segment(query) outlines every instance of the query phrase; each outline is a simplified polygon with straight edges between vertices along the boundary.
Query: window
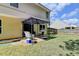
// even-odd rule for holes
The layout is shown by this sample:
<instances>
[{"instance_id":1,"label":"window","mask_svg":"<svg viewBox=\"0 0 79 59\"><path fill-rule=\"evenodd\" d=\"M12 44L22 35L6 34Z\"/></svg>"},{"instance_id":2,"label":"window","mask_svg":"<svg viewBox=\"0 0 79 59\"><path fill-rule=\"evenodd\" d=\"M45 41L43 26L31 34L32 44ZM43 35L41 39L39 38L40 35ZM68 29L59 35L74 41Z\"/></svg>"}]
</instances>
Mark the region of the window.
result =
<instances>
[{"instance_id":1,"label":"window","mask_svg":"<svg viewBox=\"0 0 79 59\"><path fill-rule=\"evenodd\" d=\"M75 29L75 27L72 27L72 29Z\"/></svg>"},{"instance_id":2,"label":"window","mask_svg":"<svg viewBox=\"0 0 79 59\"><path fill-rule=\"evenodd\" d=\"M10 3L10 7L11 6L18 8L19 6L19 4L17 3Z\"/></svg>"},{"instance_id":3,"label":"window","mask_svg":"<svg viewBox=\"0 0 79 59\"><path fill-rule=\"evenodd\" d=\"M1 19L0 21L0 34L1 32Z\"/></svg>"},{"instance_id":4,"label":"window","mask_svg":"<svg viewBox=\"0 0 79 59\"><path fill-rule=\"evenodd\" d=\"M45 29L45 25L42 25L42 28Z\"/></svg>"},{"instance_id":5,"label":"window","mask_svg":"<svg viewBox=\"0 0 79 59\"><path fill-rule=\"evenodd\" d=\"M40 25L40 30L42 30L42 25Z\"/></svg>"},{"instance_id":6,"label":"window","mask_svg":"<svg viewBox=\"0 0 79 59\"><path fill-rule=\"evenodd\" d=\"M45 25L40 25L40 30L44 30L45 29Z\"/></svg>"},{"instance_id":7,"label":"window","mask_svg":"<svg viewBox=\"0 0 79 59\"><path fill-rule=\"evenodd\" d=\"M46 12L46 18L49 18L49 12Z\"/></svg>"},{"instance_id":8,"label":"window","mask_svg":"<svg viewBox=\"0 0 79 59\"><path fill-rule=\"evenodd\" d=\"M65 27L65 29L71 29L71 27Z\"/></svg>"}]
</instances>

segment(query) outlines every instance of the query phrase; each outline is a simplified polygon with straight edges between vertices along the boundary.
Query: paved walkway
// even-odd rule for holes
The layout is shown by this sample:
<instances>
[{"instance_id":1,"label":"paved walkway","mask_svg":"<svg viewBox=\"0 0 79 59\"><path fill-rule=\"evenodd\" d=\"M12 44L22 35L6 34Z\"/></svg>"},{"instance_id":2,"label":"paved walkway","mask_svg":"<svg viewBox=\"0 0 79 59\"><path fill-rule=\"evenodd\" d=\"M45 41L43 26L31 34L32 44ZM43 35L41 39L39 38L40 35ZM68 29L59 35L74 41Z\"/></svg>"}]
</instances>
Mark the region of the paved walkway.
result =
<instances>
[{"instance_id":1,"label":"paved walkway","mask_svg":"<svg viewBox=\"0 0 79 59\"><path fill-rule=\"evenodd\" d=\"M15 46L20 45L28 45L26 42L26 40L22 40L20 41L11 43L11 45L17 45ZM35 37L34 39L38 42L45 41L45 40Z\"/></svg>"}]
</instances>

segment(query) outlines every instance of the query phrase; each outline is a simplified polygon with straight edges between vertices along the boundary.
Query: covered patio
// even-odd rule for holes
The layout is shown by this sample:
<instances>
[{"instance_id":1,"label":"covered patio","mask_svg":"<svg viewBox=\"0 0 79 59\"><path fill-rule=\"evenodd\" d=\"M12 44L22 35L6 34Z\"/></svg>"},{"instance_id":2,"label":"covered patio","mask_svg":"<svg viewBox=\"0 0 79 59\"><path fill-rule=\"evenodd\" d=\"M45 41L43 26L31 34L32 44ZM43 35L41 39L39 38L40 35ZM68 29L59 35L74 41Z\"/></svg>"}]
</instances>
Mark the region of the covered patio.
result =
<instances>
[{"instance_id":1,"label":"covered patio","mask_svg":"<svg viewBox=\"0 0 79 59\"><path fill-rule=\"evenodd\" d=\"M46 25L50 22L48 21L39 19L32 17L29 18L24 20L23 23L23 32L26 31L31 32L29 33L34 34L34 36L41 38L47 38L47 26ZM46 32L46 33L45 34L45 32Z\"/></svg>"}]
</instances>

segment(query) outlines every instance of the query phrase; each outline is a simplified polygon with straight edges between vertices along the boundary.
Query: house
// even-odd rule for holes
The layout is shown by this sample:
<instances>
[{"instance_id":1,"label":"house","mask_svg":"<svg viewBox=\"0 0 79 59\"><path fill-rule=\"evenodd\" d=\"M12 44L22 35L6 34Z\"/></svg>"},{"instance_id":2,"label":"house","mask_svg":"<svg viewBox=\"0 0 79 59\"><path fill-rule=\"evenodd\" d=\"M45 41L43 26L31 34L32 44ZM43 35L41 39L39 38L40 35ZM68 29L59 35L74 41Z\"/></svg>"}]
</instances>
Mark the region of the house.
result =
<instances>
[{"instance_id":1,"label":"house","mask_svg":"<svg viewBox=\"0 0 79 59\"><path fill-rule=\"evenodd\" d=\"M30 31L34 32L37 36L40 32L40 34L47 35L47 25L49 22L49 16L50 10L39 3L38 4L36 3L1 3L0 6L0 40L5 39L15 38L19 38L23 37L23 32L25 31L27 31L32 32ZM44 32L41 32L41 30L44 30Z\"/></svg>"},{"instance_id":2,"label":"house","mask_svg":"<svg viewBox=\"0 0 79 59\"><path fill-rule=\"evenodd\" d=\"M58 33L61 34L79 34L79 27L75 26L69 26L58 30Z\"/></svg>"}]
</instances>

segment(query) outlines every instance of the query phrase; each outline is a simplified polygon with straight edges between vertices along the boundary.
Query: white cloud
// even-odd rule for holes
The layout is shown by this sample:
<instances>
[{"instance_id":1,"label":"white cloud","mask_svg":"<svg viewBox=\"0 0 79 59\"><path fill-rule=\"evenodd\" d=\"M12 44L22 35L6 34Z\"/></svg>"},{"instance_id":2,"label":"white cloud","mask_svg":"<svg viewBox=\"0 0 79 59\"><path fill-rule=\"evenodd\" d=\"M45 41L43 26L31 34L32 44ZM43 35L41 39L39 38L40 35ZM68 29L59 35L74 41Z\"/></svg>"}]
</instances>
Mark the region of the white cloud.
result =
<instances>
[{"instance_id":1,"label":"white cloud","mask_svg":"<svg viewBox=\"0 0 79 59\"><path fill-rule=\"evenodd\" d=\"M75 14L79 13L79 8L76 9L68 14L69 18L71 16L77 15Z\"/></svg>"},{"instance_id":2,"label":"white cloud","mask_svg":"<svg viewBox=\"0 0 79 59\"><path fill-rule=\"evenodd\" d=\"M74 19L62 20L56 19L55 21L51 22L50 27L53 28L59 29L64 28L69 26L73 26L77 27L77 25L75 25L79 20L75 18Z\"/></svg>"},{"instance_id":3,"label":"white cloud","mask_svg":"<svg viewBox=\"0 0 79 59\"><path fill-rule=\"evenodd\" d=\"M50 7L52 10L50 14L51 19L52 19L56 18L54 16L58 14L58 12L63 10L65 6L70 5L69 3L57 3L59 4L55 4L53 8L52 4L53 5L52 3ZM50 4L49 3L49 5L50 5Z\"/></svg>"},{"instance_id":4,"label":"white cloud","mask_svg":"<svg viewBox=\"0 0 79 59\"><path fill-rule=\"evenodd\" d=\"M75 18L71 19L65 20L62 21L66 23L68 24L72 24L70 25L76 24L79 20Z\"/></svg>"},{"instance_id":5,"label":"white cloud","mask_svg":"<svg viewBox=\"0 0 79 59\"><path fill-rule=\"evenodd\" d=\"M66 13L61 16L61 19L68 18L66 17L71 17L77 14L78 12L79 14L79 8L78 8L74 10L69 13Z\"/></svg>"},{"instance_id":6,"label":"white cloud","mask_svg":"<svg viewBox=\"0 0 79 59\"><path fill-rule=\"evenodd\" d=\"M58 12L63 10L65 7L66 6L70 5L70 3L48 3L44 4L45 6L52 10L50 14L50 19L52 19L51 22L51 27L52 25L55 21L55 20L59 20L58 19L54 17L58 14ZM63 22L64 23L69 25L69 24L73 25L77 23L78 25L79 20L77 18L67 19L68 18L72 17L79 13L79 8L76 8L78 9L72 10L72 11L68 13L65 13L59 18L62 19L62 22L59 21L56 21L62 23ZM57 25L59 23L55 24ZM65 26L63 24L61 25ZM66 19L66 20L65 21L65 19ZM59 25L59 27L60 27L60 26Z\"/></svg>"},{"instance_id":7,"label":"white cloud","mask_svg":"<svg viewBox=\"0 0 79 59\"><path fill-rule=\"evenodd\" d=\"M67 16L67 14L63 14L61 17L61 19L68 17Z\"/></svg>"},{"instance_id":8,"label":"white cloud","mask_svg":"<svg viewBox=\"0 0 79 59\"><path fill-rule=\"evenodd\" d=\"M58 11L64 10L63 9L64 7L71 4L67 3L60 3L56 6L55 10Z\"/></svg>"},{"instance_id":9,"label":"white cloud","mask_svg":"<svg viewBox=\"0 0 79 59\"><path fill-rule=\"evenodd\" d=\"M64 7L68 5L70 5L70 3L42 3L42 4L51 10L52 10L50 14L50 17L52 17L58 13L58 11L64 10L63 9Z\"/></svg>"},{"instance_id":10,"label":"white cloud","mask_svg":"<svg viewBox=\"0 0 79 59\"><path fill-rule=\"evenodd\" d=\"M69 25L60 20L57 19L57 20L52 23L51 23L50 27L53 28L59 29L64 28L67 26L69 26Z\"/></svg>"}]
</instances>

